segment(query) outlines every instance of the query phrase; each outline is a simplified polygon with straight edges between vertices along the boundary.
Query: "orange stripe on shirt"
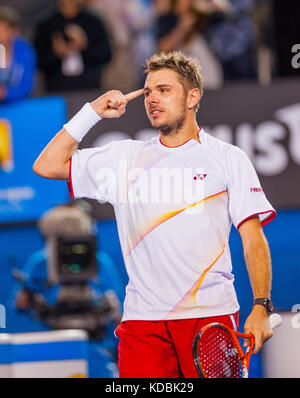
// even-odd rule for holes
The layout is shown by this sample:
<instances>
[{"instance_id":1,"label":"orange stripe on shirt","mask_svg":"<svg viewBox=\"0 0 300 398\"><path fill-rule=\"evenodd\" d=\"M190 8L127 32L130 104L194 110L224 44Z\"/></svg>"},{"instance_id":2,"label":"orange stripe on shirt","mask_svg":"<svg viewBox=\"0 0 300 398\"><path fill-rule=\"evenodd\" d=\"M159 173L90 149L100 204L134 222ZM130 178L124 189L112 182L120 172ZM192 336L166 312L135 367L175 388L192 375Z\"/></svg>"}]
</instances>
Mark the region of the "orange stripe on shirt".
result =
<instances>
[{"instance_id":1,"label":"orange stripe on shirt","mask_svg":"<svg viewBox=\"0 0 300 398\"><path fill-rule=\"evenodd\" d=\"M191 292L193 296L194 302L196 302L196 296L197 292L199 289L207 273L219 259L223 254L225 250L225 244L224 247L222 251L214 261L205 269L200 278L196 283L197 284L193 287Z\"/></svg>"},{"instance_id":2,"label":"orange stripe on shirt","mask_svg":"<svg viewBox=\"0 0 300 398\"><path fill-rule=\"evenodd\" d=\"M192 287L183 297L166 316L165 319L173 318L169 316L171 315L169 314L181 313L185 310L191 310L191 307L194 307L196 303L196 296L197 292L202 284L208 272L224 253L226 245L224 245L223 249L216 258L203 272L200 277L195 283Z\"/></svg>"},{"instance_id":3,"label":"orange stripe on shirt","mask_svg":"<svg viewBox=\"0 0 300 398\"><path fill-rule=\"evenodd\" d=\"M128 256L135 247L152 231L160 225L166 221L172 218L182 212L188 209L195 207L204 202L210 199L212 199L218 196L227 192L227 190L218 193L210 196L199 201L182 209L177 210L169 212L163 215L144 233L142 235L137 241L127 252L126 256Z\"/></svg>"}]
</instances>

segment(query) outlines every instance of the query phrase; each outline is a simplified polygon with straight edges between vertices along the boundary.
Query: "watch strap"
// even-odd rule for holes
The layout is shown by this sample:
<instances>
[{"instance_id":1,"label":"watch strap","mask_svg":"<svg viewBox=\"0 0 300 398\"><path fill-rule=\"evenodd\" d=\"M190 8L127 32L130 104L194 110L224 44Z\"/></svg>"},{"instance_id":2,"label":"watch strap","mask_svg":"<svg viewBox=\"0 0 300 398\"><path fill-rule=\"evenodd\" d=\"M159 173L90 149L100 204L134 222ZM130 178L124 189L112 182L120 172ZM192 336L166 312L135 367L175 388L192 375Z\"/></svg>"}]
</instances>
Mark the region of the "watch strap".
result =
<instances>
[{"instance_id":1,"label":"watch strap","mask_svg":"<svg viewBox=\"0 0 300 398\"><path fill-rule=\"evenodd\" d=\"M274 306L272 300L268 298L258 298L254 299L254 304L252 305L261 305L265 307L268 314L271 314L274 310Z\"/></svg>"}]
</instances>

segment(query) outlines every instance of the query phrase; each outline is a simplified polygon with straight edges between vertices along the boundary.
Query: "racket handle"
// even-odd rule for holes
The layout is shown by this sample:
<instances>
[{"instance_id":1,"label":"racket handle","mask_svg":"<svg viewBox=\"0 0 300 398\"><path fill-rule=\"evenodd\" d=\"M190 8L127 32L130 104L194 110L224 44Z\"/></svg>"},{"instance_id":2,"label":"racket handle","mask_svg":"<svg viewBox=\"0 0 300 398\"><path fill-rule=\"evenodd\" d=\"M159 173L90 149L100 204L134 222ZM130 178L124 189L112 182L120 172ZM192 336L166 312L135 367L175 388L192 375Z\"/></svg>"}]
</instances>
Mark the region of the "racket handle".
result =
<instances>
[{"instance_id":1,"label":"racket handle","mask_svg":"<svg viewBox=\"0 0 300 398\"><path fill-rule=\"evenodd\" d=\"M269 316L269 320L271 328L272 329L273 329L281 325L282 321L282 317L277 313L274 313Z\"/></svg>"}]
</instances>

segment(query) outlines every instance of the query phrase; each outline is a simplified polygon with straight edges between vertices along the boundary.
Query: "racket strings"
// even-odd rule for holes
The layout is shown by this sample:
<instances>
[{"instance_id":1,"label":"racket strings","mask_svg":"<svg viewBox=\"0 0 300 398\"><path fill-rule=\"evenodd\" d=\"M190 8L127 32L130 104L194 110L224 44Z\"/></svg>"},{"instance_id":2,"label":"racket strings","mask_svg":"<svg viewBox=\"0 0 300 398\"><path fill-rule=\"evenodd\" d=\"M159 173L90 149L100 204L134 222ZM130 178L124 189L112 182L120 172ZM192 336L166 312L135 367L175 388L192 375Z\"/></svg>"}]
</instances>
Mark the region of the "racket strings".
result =
<instances>
[{"instance_id":1,"label":"racket strings","mask_svg":"<svg viewBox=\"0 0 300 398\"><path fill-rule=\"evenodd\" d=\"M198 347L199 363L202 371L207 378L240 378L242 375L242 368L237 348L233 339L225 330L215 327L213 327L203 334L198 343Z\"/></svg>"}]
</instances>

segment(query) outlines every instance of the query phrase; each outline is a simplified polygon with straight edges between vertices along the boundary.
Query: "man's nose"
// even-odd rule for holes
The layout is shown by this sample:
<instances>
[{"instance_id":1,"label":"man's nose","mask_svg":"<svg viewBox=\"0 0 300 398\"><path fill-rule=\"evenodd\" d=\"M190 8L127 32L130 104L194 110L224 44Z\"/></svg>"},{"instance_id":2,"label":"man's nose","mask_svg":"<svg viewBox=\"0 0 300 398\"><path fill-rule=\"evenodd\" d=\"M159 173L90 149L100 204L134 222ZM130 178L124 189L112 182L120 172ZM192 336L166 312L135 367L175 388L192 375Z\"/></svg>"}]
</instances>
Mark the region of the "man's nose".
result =
<instances>
[{"instance_id":1,"label":"man's nose","mask_svg":"<svg viewBox=\"0 0 300 398\"><path fill-rule=\"evenodd\" d=\"M158 101L158 96L154 93L149 93L149 94L147 98L147 102L150 104L155 104L153 103L157 104L159 100Z\"/></svg>"}]
</instances>

